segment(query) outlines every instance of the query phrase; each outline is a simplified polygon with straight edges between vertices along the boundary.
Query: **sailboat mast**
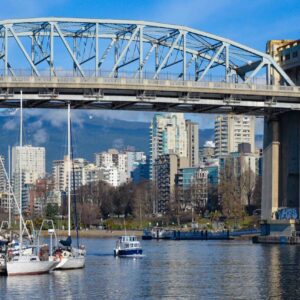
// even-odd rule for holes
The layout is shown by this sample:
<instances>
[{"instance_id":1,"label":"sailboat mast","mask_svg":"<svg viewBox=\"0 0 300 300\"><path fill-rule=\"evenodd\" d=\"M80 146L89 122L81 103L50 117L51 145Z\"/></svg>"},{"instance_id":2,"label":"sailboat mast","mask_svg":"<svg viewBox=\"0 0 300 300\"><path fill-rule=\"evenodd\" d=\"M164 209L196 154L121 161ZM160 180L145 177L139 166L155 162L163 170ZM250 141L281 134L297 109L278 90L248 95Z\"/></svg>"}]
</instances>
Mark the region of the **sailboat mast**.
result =
<instances>
[{"instance_id":1,"label":"sailboat mast","mask_svg":"<svg viewBox=\"0 0 300 300\"><path fill-rule=\"evenodd\" d=\"M70 103L68 103L68 144L68 236L71 236L71 129L70 110Z\"/></svg>"},{"instance_id":2,"label":"sailboat mast","mask_svg":"<svg viewBox=\"0 0 300 300\"><path fill-rule=\"evenodd\" d=\"M21 219L22 211L22 168L21 155L23 143L23 108L22 89L20 92L20 142L19 161L19 193L20 207L19 226L20 247L20 249L21 249L22 245L22 217ZM20 254L21 254L21 252L20 250Z\"/></svg>"},{"instance_id":3,"label":"sailboat mast","mask_svg":"<svg viewBox=\"0 0 300 300\"><path fill-rule=\"evenodd\" d=\"M11 193L10 189L11 175L11 150L9 145L8 147L8 182L9 180L8 185L8 194L9 216L8 224L9 230L11 227Z\"/></svg>"}]
</instances>

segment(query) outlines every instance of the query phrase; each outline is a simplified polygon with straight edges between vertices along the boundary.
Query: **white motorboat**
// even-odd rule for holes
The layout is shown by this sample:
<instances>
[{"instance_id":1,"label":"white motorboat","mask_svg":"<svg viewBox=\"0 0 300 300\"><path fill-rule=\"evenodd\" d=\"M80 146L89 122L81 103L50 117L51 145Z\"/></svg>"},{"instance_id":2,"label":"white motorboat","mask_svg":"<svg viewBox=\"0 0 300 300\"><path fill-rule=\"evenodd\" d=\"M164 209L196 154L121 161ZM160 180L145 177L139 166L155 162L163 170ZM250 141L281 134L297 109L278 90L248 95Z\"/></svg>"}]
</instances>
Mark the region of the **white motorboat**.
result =
<instances>
[{"instance_id":1,"label":"white motorboat","mask_svg":"<svg viewBox=\"0 0 300 300\"><path fill-rule=\"evenodd\" d=\"M124 257L131 257L135 258L144 256L143 255L143 250L142 250L140 242L138 241L136 236L120 236L116 243L116 246L114 250L114 254L115 256Z\"/></svg>"}]
</instances>

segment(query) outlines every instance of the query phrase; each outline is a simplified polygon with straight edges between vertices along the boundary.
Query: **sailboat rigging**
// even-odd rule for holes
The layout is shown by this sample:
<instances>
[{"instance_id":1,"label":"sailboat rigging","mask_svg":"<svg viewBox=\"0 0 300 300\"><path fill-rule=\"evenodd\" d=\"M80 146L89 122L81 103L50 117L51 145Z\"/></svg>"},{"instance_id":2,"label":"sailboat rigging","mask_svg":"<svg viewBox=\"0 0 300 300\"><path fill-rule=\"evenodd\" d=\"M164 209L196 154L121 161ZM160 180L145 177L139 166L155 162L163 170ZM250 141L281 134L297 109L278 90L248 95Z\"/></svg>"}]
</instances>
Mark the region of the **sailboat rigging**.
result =
<instances>
[{"instance_id":1,"label":"sailboat rigging","mask_svg":"<svg viewBox=\"0 0 300 300\"><path fill-rule=\"evenodd\" d=\"M77 212L76 205L74 208L76 215L75 219L75 223L77 235L77 248L72 247L71 228L71 175L71 164L73 164L73 152L71 148L71 110L70 103L68 103L67 114L68 122L68 153L67 157L68 177L68 190L67 188L68 194L68 236L66 240L61 240L60 243L63 247L57 249L55 254L60 257L60 262L55 269L77 269L85 267L85 254L86 252L84 246L79 246L78 237ZM75 178L73 178L73 183L74 187L73 190L75 190ZM73 177L74 175L74 168L73 170Z\"/></svg>"},{"instance_id":2,"label":"sailboat rigging","mask_svg":"<svg viewBox=\"0 0 300 300\"><path fill-rule=\"evenodd\" d=\"M6 265L7 269L7 276L18 275L30 275L47 273L53 269L58 263L50 257L42 260L35 252L37 250L35 246L23 247L23 224L26 231L27 228L22 215L22 170L21 151L23 144L23 105L22 92L21 90L20 99L20 144L19 167L19 205L16 205L19 211L19 249L17 255L12 255ZM10 190L11 190L10 181L9 183ZM2 159L1 162L3 164ZM7 177L7 173L5 172Z\"/></svg>"}]
</instances>

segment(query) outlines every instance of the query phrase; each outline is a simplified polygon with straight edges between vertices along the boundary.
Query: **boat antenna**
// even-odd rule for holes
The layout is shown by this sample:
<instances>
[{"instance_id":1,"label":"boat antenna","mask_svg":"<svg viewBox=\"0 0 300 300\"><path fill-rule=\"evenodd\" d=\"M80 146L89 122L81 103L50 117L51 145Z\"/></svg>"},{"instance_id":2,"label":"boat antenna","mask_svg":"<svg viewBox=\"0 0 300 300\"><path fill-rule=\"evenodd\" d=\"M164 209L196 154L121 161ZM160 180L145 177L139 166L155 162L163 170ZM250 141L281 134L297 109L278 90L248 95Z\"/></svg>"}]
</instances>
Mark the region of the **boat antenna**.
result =
<instances>
[{"instance_id":1,"label":"boat antenna","mask_svg":"<svg viewBox=\"0 0 300 300\"><path fill-rule=\"evenodd\" d=\"M125 214L124 216L124 220L123 218L124 224L125 237L127 235L126 230L126 225L125 218Z\"/></svg>"}]
</instances>

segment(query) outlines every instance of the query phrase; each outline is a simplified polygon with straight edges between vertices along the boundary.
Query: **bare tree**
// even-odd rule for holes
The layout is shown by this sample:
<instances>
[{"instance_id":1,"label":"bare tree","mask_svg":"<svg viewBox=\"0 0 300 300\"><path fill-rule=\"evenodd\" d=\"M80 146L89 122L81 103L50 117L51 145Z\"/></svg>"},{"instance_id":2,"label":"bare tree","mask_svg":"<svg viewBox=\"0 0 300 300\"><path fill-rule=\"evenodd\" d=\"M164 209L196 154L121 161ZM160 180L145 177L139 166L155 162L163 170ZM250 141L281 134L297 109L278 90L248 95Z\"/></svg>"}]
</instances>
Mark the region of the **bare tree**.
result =
<instances>
[{"instance_id":1,"label":"bare tree","mask_svg":"<svg viewBox=\"0 0 300 300\"><path fill-rule=\"evenodd\" d=\"M260 176L256 176L255 185L254 191L252 196L253 204L256 207L261 207L262 191L262 177Z\"/></svg>"},{"instance_id":2,"label":"bare tree","mask_svg":"<svg viewBox=\"0 0 300 300\"><path fill-rule=\"evenodd\" d=\"M229 165L225 164L225 166L220 175L220 182L218 187L218 191L220 196L220 201L222 209L223 214L229 218L234 217L235 219L241 216L242 214L241 194L241 190L238 178L235 176L234 172L230 169Z\"/></svg>"},{"instance_id":3,"label":"bare tree","mask_svg":"<svg viewBox=\"0 0 300 300\"><path fill-rule=\"evenodd\" d=\"M142 225L142 221L144 216L149 215L152 211L152 201L153 201L152 197L151 188L151 182L149 181L143 181L135 186L134 187L134 209L133 213L135 217L139 218L140 224L141 227Z\"/></svg>"},{"instance_id":4,"label":"bare tree","mask_svg":"<svg viewBox=\"0 0 300 300\"><path fill-rule=\"evenodd\" d=\"M82 224L89 227L92 225L98 224L97 223L99 219L99 208L96 204L88 203L83 203L79 205L78 204L78 209L80 212L80 220Z\"/></svg>"},{"instance_id":5,"label":"bare tree","mask_svg":"<svg viewBox=\"0 0 300 300\"><path fill-rule=\"evenodd\" d=\"M254 172L251 170L246 170L238 177L239 185L240 183L241 193L241 198L242 204L247 205L249 208L252 203L253 205L253 196L255 189L256 180L256 176Z\"/></svg>"}]
</instances>

